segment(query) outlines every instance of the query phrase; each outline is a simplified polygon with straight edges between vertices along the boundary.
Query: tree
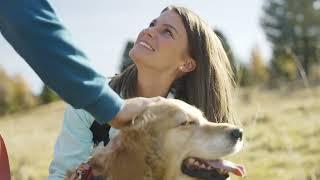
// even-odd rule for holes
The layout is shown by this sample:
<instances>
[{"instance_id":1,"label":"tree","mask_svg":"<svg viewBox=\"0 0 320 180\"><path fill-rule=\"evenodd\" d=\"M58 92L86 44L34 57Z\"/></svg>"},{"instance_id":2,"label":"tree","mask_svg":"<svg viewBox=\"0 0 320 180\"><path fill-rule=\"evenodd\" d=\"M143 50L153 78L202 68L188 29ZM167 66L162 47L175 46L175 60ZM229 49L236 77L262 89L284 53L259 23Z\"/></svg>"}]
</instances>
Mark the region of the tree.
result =
<instances>
[{"instance_id":1,"label":"tree","mask_svg":"<svg viewBox=\"0 0 320 180\"><path fill-rule=\"evenodd\" d=\"M308 75L311 66L320 59L320 19L319 0L306 0L302 1L290 0L266 0L263 9L264 15L260 21L268 39L272 43L273 55L272 61L277 61L286 54L286 49L289 49L298 60L307 75ZM273 65L282 63L272 62ZM277 67L278 70L282 68Z\"/></svg>"},{"instance_id":2,"label":"tree","mask_svg":"<svg viewBox=\"0 0 320 180\"><path fill-rule=\"evenodd\" d=\"M0 83L1 81L0 88L0 115L2 115L8 113L10 108L10 103L13 97L13 85L12 85L10 77L8 76L4 70L0 67Z\"/></svg>"},{"instance_id":3,"label":"tree","mask_svg":"<svg viewBox=\"0 0 320 180\"><path fill-rule=\"evenodd\" d=\"M134 44L134 42L132 41L128 41L122 55L122 57L119 69L120 69L120 72L124 71L127 67L131 65L133 62L129 56L129 51L133 48Z\"/></svg>"},{"instance_id":4,"label":"tree","mask_svg":"<svg viewBox=\"0 0 320 180\"><path fill-rule=\"evenodd\" d=\"M13 88L13 98L11 99L10 106L10 112L15 112L23 110L28 109L35 106L37 103L36 98L32 93L29 87L26 82L21 76L17 75L12 78Z\"/></svg>"},{"instance_id":5,"label":"tree","mask_svg":"<svg viewBox=\"0 0 320 180\"><path fill-rule=\"evenodd\" d=\"M241 63L240 63L237 69L237 84L242 87L245 86L253 85L252 84L252 78L249 70L248 65Z\"/></svg>"},{"instance_id":6,"label":"tree","mask_svg":"<svg viewBox=\"0 0 320 180\"><path fill-rule=\"evenodd\" d=\"M24 79L20 76L10 77L0 66L0 115L3 115L9 113L16 112L22 110L28 109L36 105L37 101Z\"/></svg>"},{"instance_id":7,"label":"tree","mask_svg":"<svg viewBox=\"0 0 320 180\"><path fill-rule=\"evenodd\" d=\"M264 62L259 48L258 47L254 47L252 50L250 62L250 71L252 78L253 82L256 83L261 83L266 82L269 78L269 74L267 65Z\"/></svg>"},{"instance_id":8,"label":"tree","mask_svg":"<svg viewBox=\"0 0 320 180\"><path fill-rule=\"evenodd\" d=\"M51 102L53 102L61 99L60 98L53 90L51 90L48 86L44 85L40 95L39 97L41 105L42 104L47 104Z\"/></svg>"},{"instance_id":9,"label":"tree","mask_svg":"<svg viewBox=\"0 0 320 180\"><path fill-rule=\"evenodd\" d=\"M232 71L233 69L234 79L237 79L237 70L236 66L237 67L235 63L236 63L235 60L234 55L232 51L231 46L229 44L227 39L220 30L215 29L214 31L217 36L219 37L224 49L225 50L231 65Z\"/></svg>"}]
</instances>

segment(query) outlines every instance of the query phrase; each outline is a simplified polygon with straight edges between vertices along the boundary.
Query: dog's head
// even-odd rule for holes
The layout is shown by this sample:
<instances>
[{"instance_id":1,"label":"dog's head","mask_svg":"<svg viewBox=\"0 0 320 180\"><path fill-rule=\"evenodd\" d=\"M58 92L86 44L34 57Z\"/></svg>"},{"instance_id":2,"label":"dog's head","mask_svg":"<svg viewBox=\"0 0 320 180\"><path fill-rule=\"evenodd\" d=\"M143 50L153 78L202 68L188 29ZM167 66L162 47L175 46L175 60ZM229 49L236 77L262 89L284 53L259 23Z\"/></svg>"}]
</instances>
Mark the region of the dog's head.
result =
<instances>
[{"instance_id":1,"label":"dog's head","mask_svg":"<svg viewBox=\"0 0 320 180\"><path fill-rule=\"evenodd\" d=\"M245 173L242 166L220 159L223 157L230 154L238 152L242 146L242 130L230 124L219 124L210 122L205 118L200 110L179 100L171 99L167 99L151 105L137 117L133 119L131 125L122 129L118 135L110 141L106 149L101 152L96 154L91 158L90 162L94 172L108 177L108 179L163 179L167 180L172 179L210 179L214 180L227 179L229 172L241 176Z\"/></svg>"},{"instance_id":2,"label":"dog's head","mask_svg":"<svg viewBox=\"0 0 320 180\"><path fill-rule=\"evenodd\" d=\"M156 153L154 160L152 153L148 159L153 159L152 166L161 166L159 169L165 170L165 179L179 178L184 179L188 177L222 179L228 177L229 172L240 176L244 176L244 167L221 159L223 157L238 152L242 147L242 130L230 124L222 123L214 123L210 122L204 117L202 112L196 108L187 104L182 101L173 99L169 99L155 104L146 109L143 113L132 121L132 126L127 128L131 131L138 131L141 135L141 139L148 139L144 146L150 146L151 152ZM157 169L159 167L152 167Z\"/></svg>"}]
</instances>

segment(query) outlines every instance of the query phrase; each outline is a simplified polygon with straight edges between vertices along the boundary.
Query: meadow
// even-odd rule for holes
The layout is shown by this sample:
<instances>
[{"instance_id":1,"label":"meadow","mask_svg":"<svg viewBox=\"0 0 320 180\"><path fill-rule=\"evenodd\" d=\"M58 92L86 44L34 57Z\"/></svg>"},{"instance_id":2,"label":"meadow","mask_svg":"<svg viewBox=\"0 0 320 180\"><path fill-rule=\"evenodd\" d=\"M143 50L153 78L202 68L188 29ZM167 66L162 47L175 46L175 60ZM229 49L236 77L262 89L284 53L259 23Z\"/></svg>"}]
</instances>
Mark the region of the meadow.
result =
<instances>
[{"instance_id":1,"label":"meadow","mask_svg":"<svg viewBox=\"0 0 320 180\"><path fill-rule=\"evenodd\" d=\"M247 175L244 179L255 180L320 180L320 87L317 87L309 89L284 87L282 90L263 90L259 88L254 88L237 90L235 101L236 118L242 123L245 136L245 145L243 150L235 156L226 157L232 161L246 165ZM13 180L32 180L45 179L48 173L48 167L52 157L54 143L59 132L62 121L64 108L66 104L60 101L46 105L27 111L5 116L0 118L0 132L5 141L9 155L12 177ZM232 180L238 180L243 179L232 176Z\"/></svg>"}]
</instances>

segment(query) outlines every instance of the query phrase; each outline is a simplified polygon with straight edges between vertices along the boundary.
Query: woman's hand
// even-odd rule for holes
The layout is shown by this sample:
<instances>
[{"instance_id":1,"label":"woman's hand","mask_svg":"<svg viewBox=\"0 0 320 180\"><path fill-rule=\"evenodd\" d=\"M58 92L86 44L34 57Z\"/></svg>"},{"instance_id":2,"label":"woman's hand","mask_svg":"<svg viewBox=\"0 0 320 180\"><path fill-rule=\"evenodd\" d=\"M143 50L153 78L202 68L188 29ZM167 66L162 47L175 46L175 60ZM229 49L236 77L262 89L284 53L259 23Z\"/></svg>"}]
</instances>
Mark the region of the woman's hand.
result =
<instances>
[{"instance_id":1,"label":"woman's hand","mask_svg":"<svg viewBox=\"0 0 320 180\"><path fill-rule=\"evenodd\" d=\"M124 104L121 111L119 112L109 124L113 127L116 128L120 128L129 124L134 117L140 114L145 108L151 104L162 100L166 98L160 97L147 98L141 97L138 97L134 98L125 100Z\"/></svg>"}]
</instances>

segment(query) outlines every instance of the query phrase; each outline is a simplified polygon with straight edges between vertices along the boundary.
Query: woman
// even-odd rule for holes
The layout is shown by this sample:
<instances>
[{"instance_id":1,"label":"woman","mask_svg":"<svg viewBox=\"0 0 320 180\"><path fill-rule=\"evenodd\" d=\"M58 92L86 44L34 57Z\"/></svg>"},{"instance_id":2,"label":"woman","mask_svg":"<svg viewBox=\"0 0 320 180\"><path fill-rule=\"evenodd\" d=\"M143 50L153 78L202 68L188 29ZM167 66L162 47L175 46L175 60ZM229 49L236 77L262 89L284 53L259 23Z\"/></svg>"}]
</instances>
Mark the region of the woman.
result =
<instances>
[{"instance_id":1,"label":"woman","mask_svg":"<svg viewBox=\"0 0 320 180\"><path fill-rule=\"evenodd\" d=\"M227 122L233 120L231 106L231 93L232 89L231 70L230 65L225 52L218 38L207 24L198 16L191 11L183 7L170 6L166 8L161 12L160 16L151 22L149 27L143 30L138 36L133 48L130 50L129 55L134 63L123 72L111 80L110 85L117 93L124 98L129 98L138 96L147 97L161 96L166 97L171 94L175 98L183 100L197 107L203 111L208 120L215 122ZM55 148L55 156L50 168L50 175L48 179L54 179L54 177L58 177L62 178L66 170L73 168L86 160L92 152L92 141L94 133L89 130L92 126L94 119L84 111L74 109L70 106L66 112L62 131L57 141ZM74 117L79 119L84 123L80 123L75 124Z\"/></svg>"}]
</instances>

